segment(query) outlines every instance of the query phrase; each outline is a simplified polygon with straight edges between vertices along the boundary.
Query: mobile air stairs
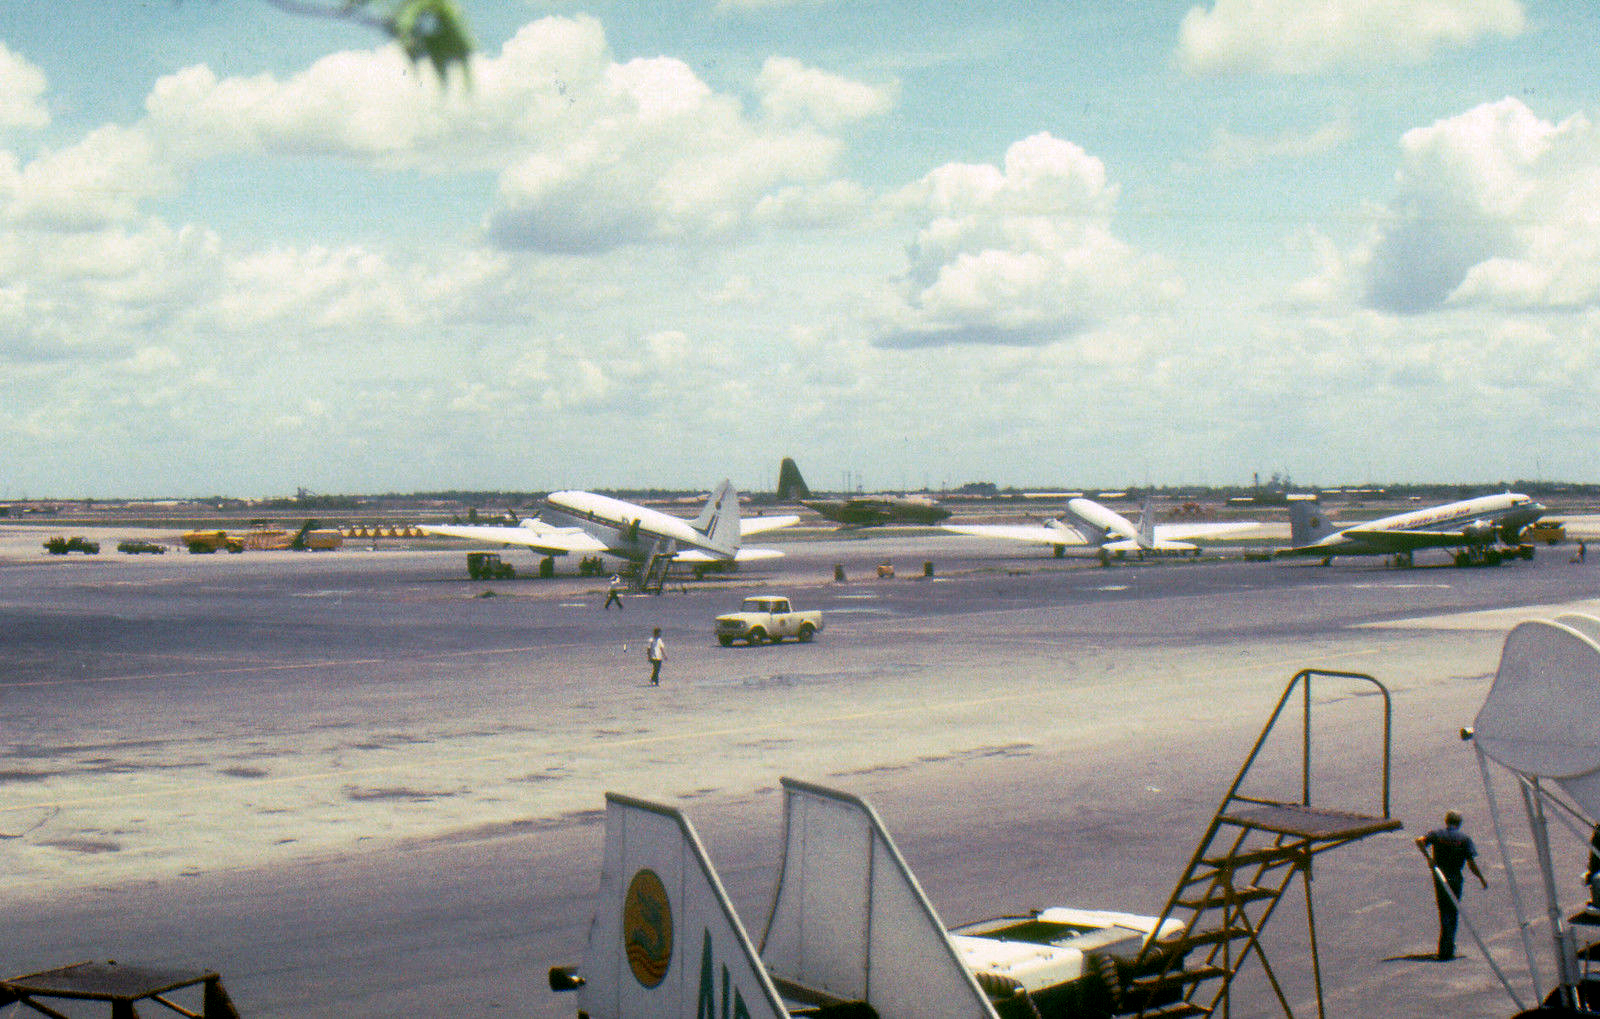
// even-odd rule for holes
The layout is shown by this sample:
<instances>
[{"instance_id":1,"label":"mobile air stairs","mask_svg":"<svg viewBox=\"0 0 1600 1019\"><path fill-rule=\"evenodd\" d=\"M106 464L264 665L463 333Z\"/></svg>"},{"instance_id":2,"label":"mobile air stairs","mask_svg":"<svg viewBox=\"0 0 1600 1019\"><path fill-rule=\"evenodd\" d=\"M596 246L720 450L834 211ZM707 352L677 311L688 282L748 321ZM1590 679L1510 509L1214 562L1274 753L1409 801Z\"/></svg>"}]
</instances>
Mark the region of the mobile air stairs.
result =
<instances>
[{"instance_id":1,"label":"mobile air stairs","mask_svg":"<svg viewBox=\"0 0 1600 1019\"><path fill-rule=\"evenodd\" d=\"M663 538L657 540L643 567L639 569L634 578L634 590L639 593L662 594L676 553L676 542L670 539Z\"/></svg>"},{"instance_id":2,"label":"mobile air stairs","mask_svg":"<svg viewBox=\"0 0 1600 1019\"><path fill-rule=\"evenodd\" d=\"M1295 880L1303 887L1318 1016L1325 1015L1311 886L1314 859L1324 852L1382 832L1398 830L1402 823L1389 815L1391 702L1388 690L1370 675L1307 669L1292 678L1208 826L1162 912L1160 923L1180 922L1182 933L1148 941L1129 969L1136 975L1124 983L1115 1014L1149 1019L1228 1014L1229 991L1234 978L1252 957L1258 958L1285 1017L1294 1014L1260 940L1262 931ZM1313 684L1317 680L1368 685L1381 699L1381 771L1375 815L1331 809L1312 796ZM1285 747L1272 741L1274 730L1298 694L1300 706L1298 798L1268 797L1245 792L1250 772L1270 746L1280 758Z\"/></svg>"}]
</instances>

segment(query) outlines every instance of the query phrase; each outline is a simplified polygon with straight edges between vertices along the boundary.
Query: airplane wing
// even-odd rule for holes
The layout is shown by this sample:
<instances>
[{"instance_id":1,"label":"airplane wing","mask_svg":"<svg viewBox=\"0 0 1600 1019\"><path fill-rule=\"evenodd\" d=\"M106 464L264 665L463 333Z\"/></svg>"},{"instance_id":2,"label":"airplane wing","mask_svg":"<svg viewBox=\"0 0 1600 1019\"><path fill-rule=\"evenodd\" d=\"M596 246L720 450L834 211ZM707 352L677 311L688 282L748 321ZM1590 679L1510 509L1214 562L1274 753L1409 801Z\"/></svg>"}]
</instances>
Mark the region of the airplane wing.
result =
<instances>
[{"instance_id":1,"label":"airplane wing","mask_svg":"<svg viewBox=\"0 0 1600 1019\"><path fill-rule=\"evenodd\" d=\"M1175 524L1159 524L1155 526L1154 533L1157 540L1185 540L1197 538L1213 537L1250 530L1262 526L1259 522L1245 521L1243 522L1226 522Z\"/></svg>"},{"instance_id":2,"label":"airplane wing","mask_svg":"<svg viewBox=\"0 0 1600 1019\"><path fill-rule=\"evenodd\" d=\"M790 526L798 522L799 516L795 514L775 516L741 517L740 524L741 537L762 533Z\"/></svg>"},{"instance_id":3,"label":"airplane wing","mask_svg":"<svg viewBox=\"0 0 1600 1019\"><path fill-rule=\"evenodd\" d=\"M496 544L526 547L546 555L603 553L609 550L605 545L580 528L558 527L527 520L520 526L458 525L424 525L419 528L426 533Z\"/></svg>"},{"instance_id":4,"label":"airplane wing","mask_svg":"<svg viewBox=\"0 0 1600 1019\"><path fill-rule=\"evenodd\" d=\"M1089 544L1077 531L1064 527L1054 527L1038 524L958 524L954 525L946 524L940 528L951 533L1064 546L1073 546Z\"/></svg>"},{"instance_id":5,"label":"airplane wing","mask_svg":"<svg viewBox=\"0 0 1600 1019\"><path fill-rule=\"evenodd\" d=\"M1387 552L1402 552L1425 548L1458 548L1472 544L1462 530L1439 531L1435 530L1401 530L1349 528L1341 533L1347 537Z\"/></svg>"}]
</instances>

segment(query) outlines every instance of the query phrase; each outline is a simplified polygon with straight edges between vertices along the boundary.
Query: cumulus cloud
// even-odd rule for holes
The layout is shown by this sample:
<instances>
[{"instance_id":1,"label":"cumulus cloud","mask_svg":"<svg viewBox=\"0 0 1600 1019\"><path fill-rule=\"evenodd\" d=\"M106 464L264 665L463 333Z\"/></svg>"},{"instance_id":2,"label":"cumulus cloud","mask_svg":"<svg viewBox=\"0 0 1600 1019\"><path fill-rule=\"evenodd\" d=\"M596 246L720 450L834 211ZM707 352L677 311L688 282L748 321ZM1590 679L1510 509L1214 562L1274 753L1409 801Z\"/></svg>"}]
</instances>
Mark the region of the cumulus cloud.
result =
<instances>
[{"instance_id":1,"label":"cumulus cloud","mask_svg":"<svg viewBox=\"0 0 1600 1019\"><path fill-rule=\"evenodd\" d=\"M1580 113L1556 123L1542 119L1518 100L1508 98L1404 134L1395 194L1381 210L1370 237L1337 258L1323 246L1318 249L1319 272L1296 288L1298 296L1330 296L1345 286L1346 294L1375 308L1400 313L1426 312L1450 305L1481 304L1511 308L1600 306L1600 128Z\"/></svg>"},{"instance_id":2,"label":"cumulus cloud","mask_svg":"<svg viewBox=\"0 0 1600 1019\"><path fill-rule=\"evenodd\" d=\"M774 224L826 216L853 195L841 194L830 181L844 143L833 131L845 124L886 111L893 102L893 90L870 87L786 61L769 61L756 82L766 117L752 121L735 99L712 92L684 63L666 57L601 67L587 100L593 105L578 129L539 145L502 174L490 234L505 247L558 252L591 253L649 239L690 239L722 235L756 221Z\"/></svg>"},{"instance_id":3,"label":"cumulus cloud","mask_svg":"<svg viewBox=\"0 0 1600 1019\"><path fill-rule=\"evenodd\" d=\"M86 230L132 221L150 199L172 192L199 161L236 155L332 156L375 170L408 169L430 174L494 173L498 178L485 226L491 239L506 249L591 254L639 241L720 237L742 227L825 220L852 196L833 186L843 127L889 110L897 88L859 83L785 59L770 59L751 85L760 115L748 115L741 97L717 93L680 60L664 57L615 62L597 19L546 17L523 27L496 53L473 57L471 90L441 90L394 46L328 55L298 74L221 78L202 64L159 78L146 98L144 119L129 125L107 125L66 148L44 154L17 170L0 167L0 209L9 219L42 228Z\"/></svg>"},{"instance_id":4,"label":"cumulus cloud","mask_svg":"<svg viewBox=\"0 0 1600 1019\"><path fill-rule=\"evenodd\" d=\"M893 206L922 223L909 254L910 266L898 289L883 300L877 343L886 347L910 347L973 343L1031 346L1047 343L1087 330L1107 318L1171 300L1181 289L1178 279L1161 260L1140 253L1110 232L1110 221L1118 189L1107 180L1103 164L1071 143L1041 133L1011 145L1002 166L951 164L937 169L890 200Z\"/></svg>"},{"instance_id":5,"label":"cumulus cloud","mask_svg":"<svg viewBox=\"0 0 1600 1019\"><path fill-rule=\"evenodd\" d=\"M1305 158L1334 150L1349 141L1353 133L1352 123L1341 118L1305 131L1288 130L1269 136L1241 134L1221 128L1214 130L1207 160L1214 165L1227 170L1246 168L1268 160Z\"/></svg>"},{"instance_id":6,"label":"cumulus cloud","mask_svg":"<svg viewBox=\"0 0 1600 1019\"><path fill-rule=\"evenodd\" d=\"M0 130L11 128L35 129L47 126L51 120L42 99L47 87L46 77L40 69L22 57L14 53L0 40Z\"/></svg>"},{"instance_id":7,"label":"cumulus cloud","mask_svg":"<svg viewBox=\"0 0 1600 1019\"><path fill-rule=\"evenodd\" d=\"M132 220L144 201L171 188L175 180L170 163L161 157L147 132L109 125L94 130L74 146L41 154L22 168L5 208L7 218L37 228L73 231L98 229Z\"/></svg>"},{"instance_id":8,"label":"cumulus cloud","mask_svg":"<svg viewBox=\"0 0 1600 1019\"><path fill-rule=\"evenodd\" d=\"M1409 0L1405 4L1386 0L1216 0L1209 10L1201 6L1191 8L1182 20L1177 55L1179 64L1191 74L1255 71L1279 74L1315 74L1338 66L1421 63L1441 48L1468 46L1488 36L1516 37L1527 25L1521 0Z\"/></svg>"},{"instance_id":9,"label":"cumulus cloud","mask_svg":"<svg viewBox=\"0 0 1600 1019\"><path fill-rule=\"evenodd\" d=\"M877 87L809 67L794 59L773 57L766 61L755 82L763 108L771 119L780 123L812 123L825 128L837 127L859 120L882 115L892 107L897 97L897 87Z\"/></svg>"}]
</instances>

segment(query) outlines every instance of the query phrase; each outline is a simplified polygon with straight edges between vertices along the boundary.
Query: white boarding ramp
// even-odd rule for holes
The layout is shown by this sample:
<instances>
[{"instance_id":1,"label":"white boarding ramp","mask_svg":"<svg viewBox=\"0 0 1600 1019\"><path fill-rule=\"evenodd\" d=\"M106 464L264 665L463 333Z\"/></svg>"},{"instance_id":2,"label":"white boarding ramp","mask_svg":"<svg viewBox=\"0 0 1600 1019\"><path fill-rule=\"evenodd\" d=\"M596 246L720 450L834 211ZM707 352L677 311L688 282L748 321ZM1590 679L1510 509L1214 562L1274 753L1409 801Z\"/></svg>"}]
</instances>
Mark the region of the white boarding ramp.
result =
<instances>
[{"instance_id":1,"label":"white boarding ramp","mask_svg":"<svg viewBox=\"0 0 1600 1019\"><path fill-rule=\"evenodd\" d=\"M601 885L583 964L584 984L579 990L580 1011L593 1019L691 1019L695 1017L746 1017L750 1019L787 1019L788 1014L735 914L699 840L686 818L678 810L608 793Z\"/></svg>"},{"instance_id":2,"label":"white boarding ramp","mask_svg":"<svg viewBox=\"0 0 1600 1019\"><path fill-rule=\"evenodd\" d=\"M790 997L819 1004L864 1000L883 1019L993 1019L997 1014L956 952L940 920L871 807L857 797L785 778L785 849L780 881L762 941L761 954L769 975Z\"/></svg>"},{"instance_id":3,"label":"white boarding ramp","mask_svg":"<svg viewBox=\"0 0 1600 1019\"><path fill-rule=\"evenodd\" d=\"M1474 723L1474 739L1489 758L1522 775L1556 780L1590 817L1600 817L1600 696L1600 645L1576 628L1558 622L1528 621L1515 626L1506 638L1495 680Z\"/></svg>"}]
</instances>

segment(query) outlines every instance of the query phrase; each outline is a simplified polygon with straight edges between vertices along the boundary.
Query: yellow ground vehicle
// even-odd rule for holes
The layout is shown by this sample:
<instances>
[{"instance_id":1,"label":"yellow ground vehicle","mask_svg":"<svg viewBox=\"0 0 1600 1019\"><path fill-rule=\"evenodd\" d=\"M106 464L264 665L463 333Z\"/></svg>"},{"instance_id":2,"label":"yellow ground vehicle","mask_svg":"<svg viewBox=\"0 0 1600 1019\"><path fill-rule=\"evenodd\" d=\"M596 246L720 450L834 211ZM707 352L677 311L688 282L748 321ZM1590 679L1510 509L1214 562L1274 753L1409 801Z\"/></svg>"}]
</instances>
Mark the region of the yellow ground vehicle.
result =
<instances>
[{"instance_id":1,"label":"yellow ground vehicle","mask_svg":"<svg viewBox=\"0 0 1600 1019\"><path fill-rule=\"evenodd\" d=\"M181 535L180 539L191 554L209 554L221 551L236 553L244 551L244 543L242 538L231 536L223 529L187 531Z\"/></svg>"},{"instance_id":2,"label":"yellow ground vehicle","mask_svg":"<svg viewBox=\"0 0 1600 1019\"><path fill-rule=\"evenodd\" d=\"M1529 525L1520 535L1520 539L1525 542L1532 543L1543 542L1549 545L1554 545L1566 539L1564 523L1558 520L1540 520Z\"/></svg>"},{"instance_id":3,"label":"yellow ground vehicle","mask_svg":"<svg viewBox=\"0 0 1600 1019\"><path fill-rule=\"evenodd\" d=\"M307 520L297 532L271 527L264 521L254 521L250 531L231 534L224 530L218 529L189 531L181 535L181 540L192 554L205 554L223 551L238 553L247 550L330 550L339 548L343 542L343 535L336 529L316 529L317 520Z\"/></svg>"}]
</instances>

